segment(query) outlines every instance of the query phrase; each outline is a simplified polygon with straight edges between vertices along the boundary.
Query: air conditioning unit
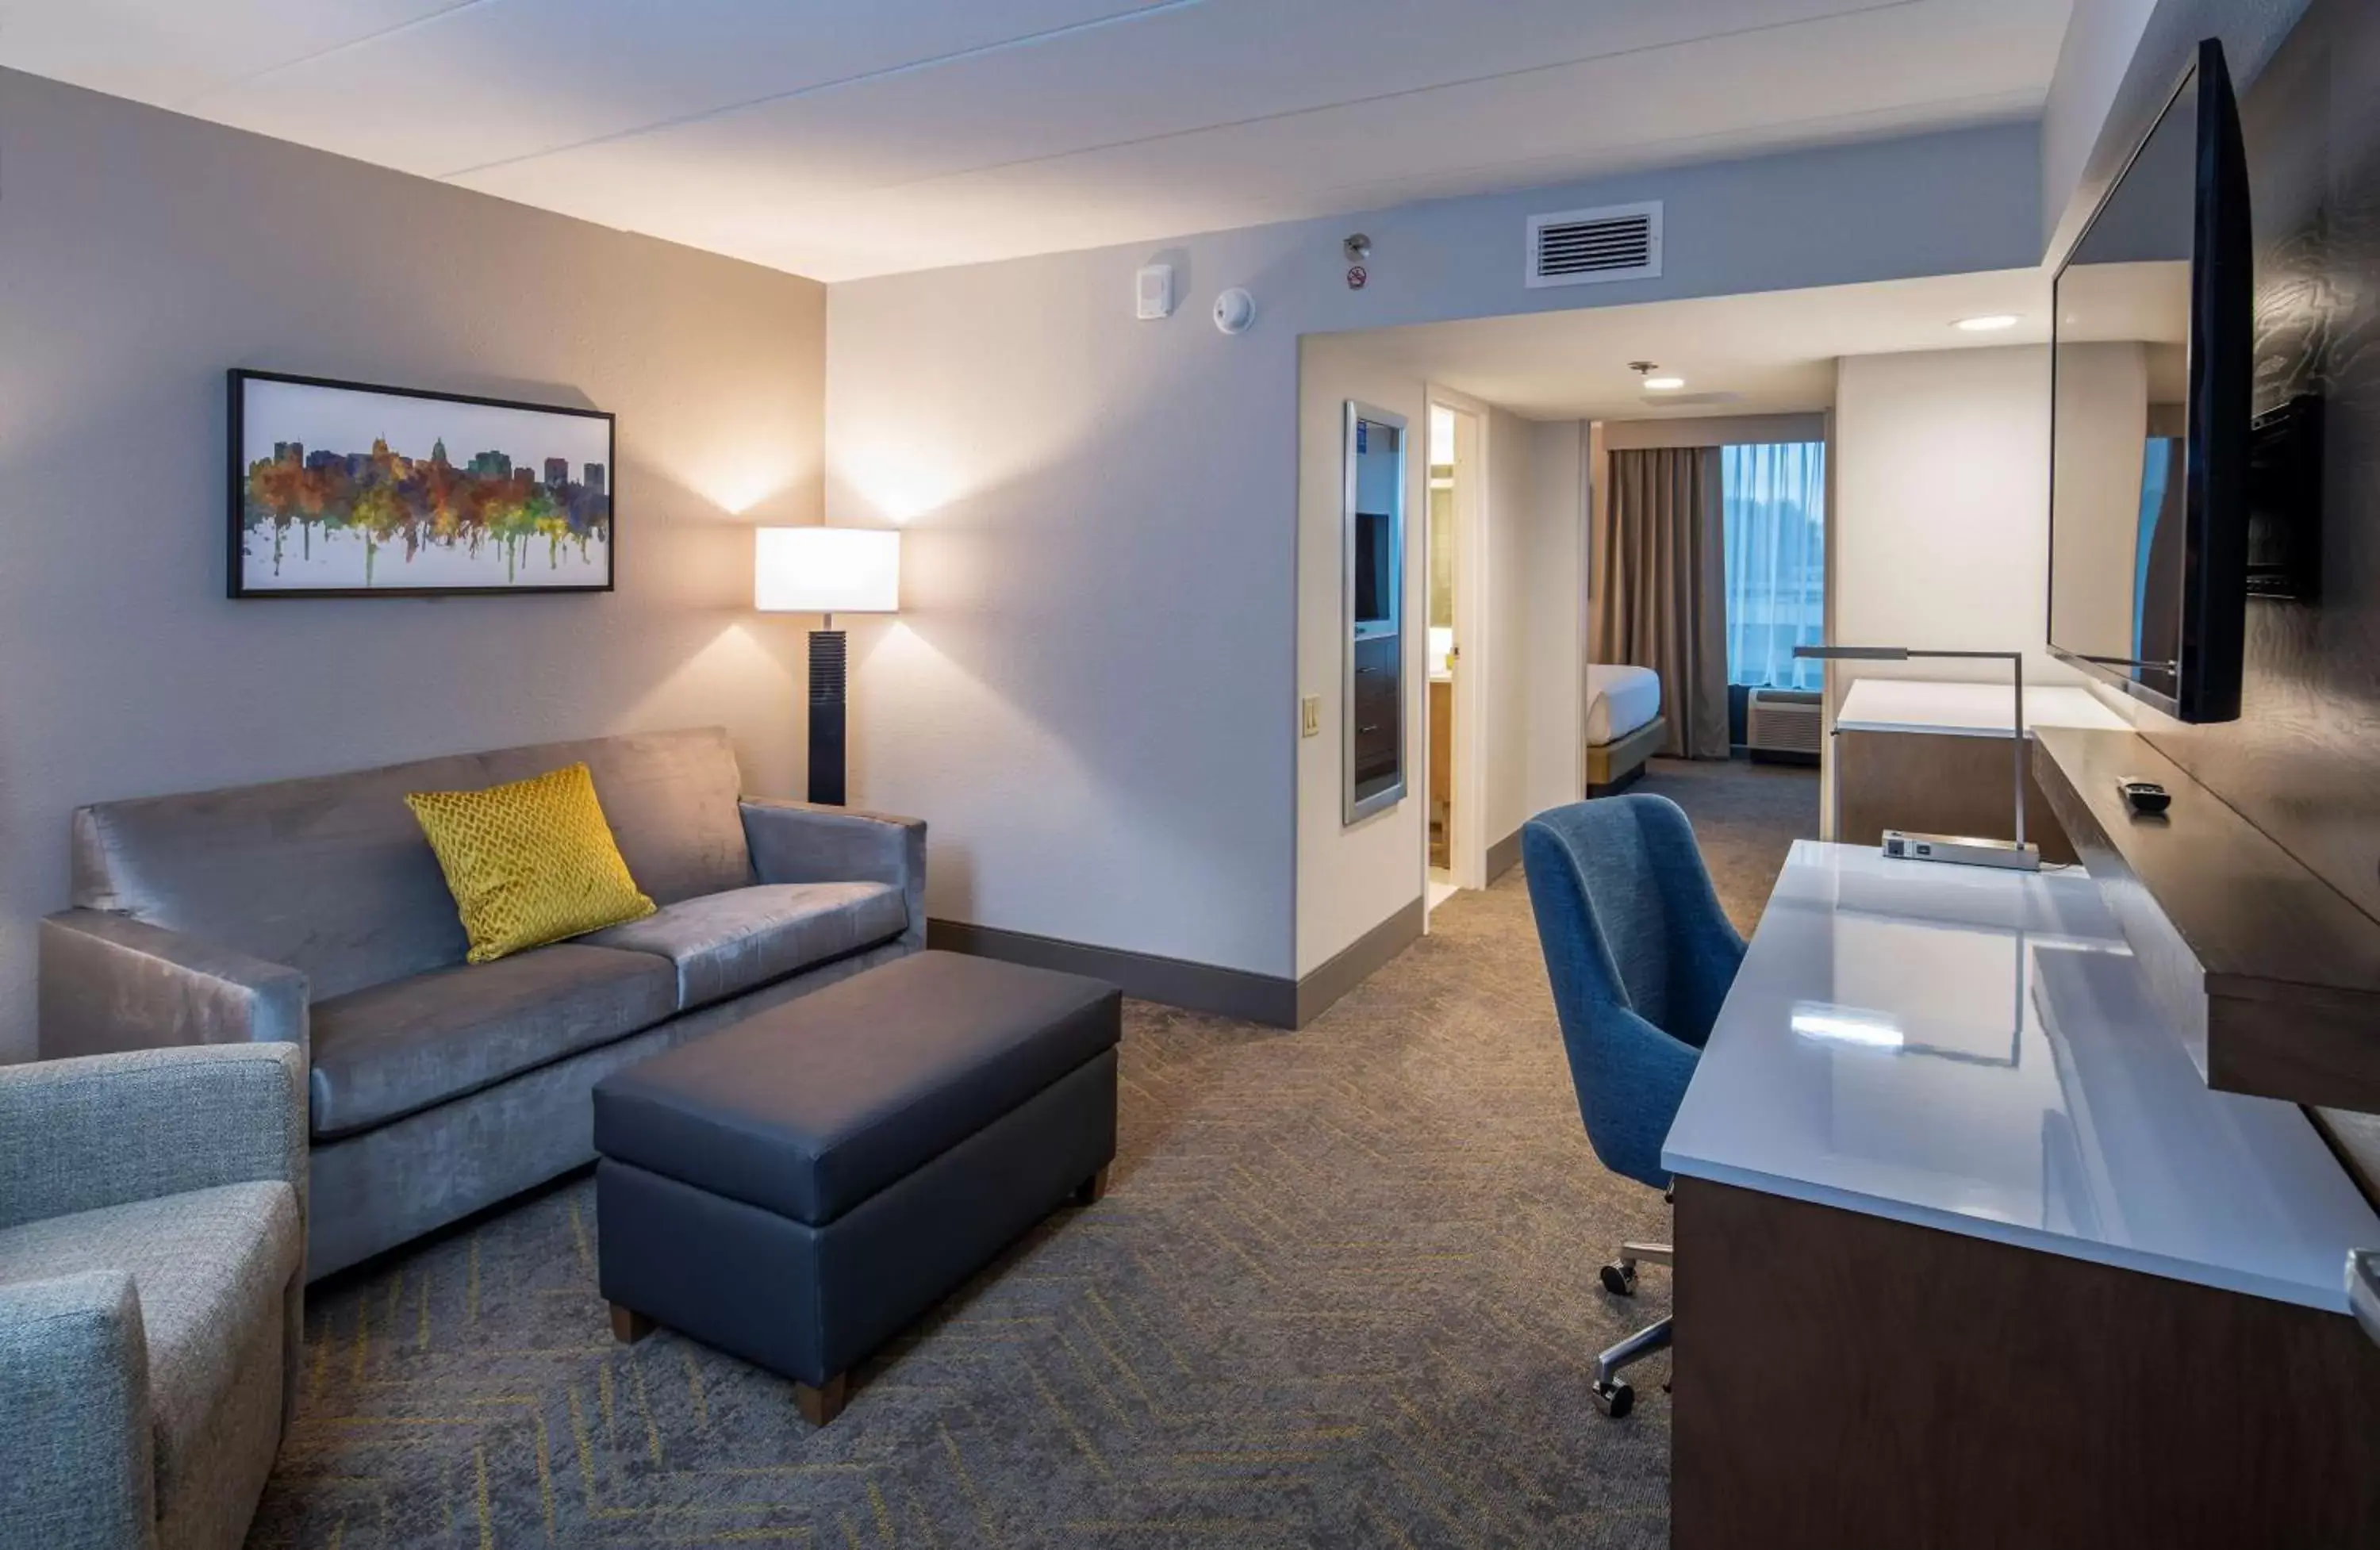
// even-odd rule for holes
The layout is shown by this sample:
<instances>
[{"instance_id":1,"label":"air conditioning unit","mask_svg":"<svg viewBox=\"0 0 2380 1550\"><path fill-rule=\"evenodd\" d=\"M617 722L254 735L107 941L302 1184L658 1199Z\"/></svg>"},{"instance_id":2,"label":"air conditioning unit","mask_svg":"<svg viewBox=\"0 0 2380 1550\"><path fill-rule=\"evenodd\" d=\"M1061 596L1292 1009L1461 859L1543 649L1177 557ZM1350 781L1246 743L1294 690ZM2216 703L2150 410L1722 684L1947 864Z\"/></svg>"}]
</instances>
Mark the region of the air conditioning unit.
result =
<instances>
[{"instance_id":1,"label":"air conditioning unit","mask_svg":"<svg viewBox=\"0 0 2380 1550\"><path fill-rule=\"evenodd\" d=\"M1755 688L1747 696L1746 742L1754 761L1815 765L1819 762L1823 733L1822 696L1817 692Z\"/></svg>"}]
</instances>

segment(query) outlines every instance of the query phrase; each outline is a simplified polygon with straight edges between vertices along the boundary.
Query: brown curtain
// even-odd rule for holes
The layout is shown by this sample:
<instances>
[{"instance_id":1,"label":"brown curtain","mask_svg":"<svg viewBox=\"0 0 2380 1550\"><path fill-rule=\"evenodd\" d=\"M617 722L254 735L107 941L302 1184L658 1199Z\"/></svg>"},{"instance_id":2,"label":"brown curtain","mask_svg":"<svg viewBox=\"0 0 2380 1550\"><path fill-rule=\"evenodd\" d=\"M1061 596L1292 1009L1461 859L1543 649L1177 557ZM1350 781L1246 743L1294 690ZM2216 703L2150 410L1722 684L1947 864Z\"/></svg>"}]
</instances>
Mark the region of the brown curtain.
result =
<instances>
[{"instance_id":1,"label":"brown curtain","mask_svg":"<svg viewBox=\"0 0 2380 1550\"><path fill-rule=\"evenodd\" d=\"M1660 677L1667 732L1662 753L1674 757L1725 759L1730 754L1727 678L1720 450L1715 447L1616 450L1609 454L1609 498L1601 503L1594 586L1597 613L1594 660L1649 667Z\"/></svg>"}]
</instances>

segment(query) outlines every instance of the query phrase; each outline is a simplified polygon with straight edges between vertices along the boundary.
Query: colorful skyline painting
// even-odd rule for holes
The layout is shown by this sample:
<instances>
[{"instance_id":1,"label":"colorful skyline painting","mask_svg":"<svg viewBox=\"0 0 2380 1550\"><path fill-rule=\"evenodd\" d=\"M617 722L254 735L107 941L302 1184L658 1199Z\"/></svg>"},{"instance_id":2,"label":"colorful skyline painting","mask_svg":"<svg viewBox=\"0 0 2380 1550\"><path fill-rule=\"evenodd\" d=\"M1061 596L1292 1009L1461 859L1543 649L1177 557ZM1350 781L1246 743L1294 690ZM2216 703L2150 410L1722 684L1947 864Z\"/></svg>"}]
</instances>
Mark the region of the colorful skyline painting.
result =
<instances>
[{"instance_id":1,"label":"colorful skyline painting","mask_svg":"<svg viewBox=\"0 0 2380 1550\"><path fill-rule=\"evenodd\" d=\"M232 375L235 458L230 582L232 596L405 594L609 589L613 579L612 420L608 415L236 371Z\"/></svg>"}]
</instances>

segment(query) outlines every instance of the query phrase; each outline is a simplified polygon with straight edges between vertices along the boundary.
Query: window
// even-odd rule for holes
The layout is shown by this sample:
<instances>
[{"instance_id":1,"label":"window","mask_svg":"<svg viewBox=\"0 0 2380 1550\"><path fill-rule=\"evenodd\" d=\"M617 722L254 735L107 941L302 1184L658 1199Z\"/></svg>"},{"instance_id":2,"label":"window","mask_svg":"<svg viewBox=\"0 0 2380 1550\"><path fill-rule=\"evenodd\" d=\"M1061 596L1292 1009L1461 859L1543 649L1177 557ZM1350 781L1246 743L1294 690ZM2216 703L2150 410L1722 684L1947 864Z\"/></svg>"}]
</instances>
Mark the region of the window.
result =
<instances>
[{"instance_id":1,"label":"window","mask_svg":"<svg viewBox=\"0 0 2380 1550\"><path fill-rule=\"evenodd\" d=\"M1823 442L1726 445L1721 450L1729 681L1737 685L1812 690L1820 687L1822 662L1793 658L1795 645L1818 643L1823 639L1825 446Z\"/></svg>"}]
</instances>

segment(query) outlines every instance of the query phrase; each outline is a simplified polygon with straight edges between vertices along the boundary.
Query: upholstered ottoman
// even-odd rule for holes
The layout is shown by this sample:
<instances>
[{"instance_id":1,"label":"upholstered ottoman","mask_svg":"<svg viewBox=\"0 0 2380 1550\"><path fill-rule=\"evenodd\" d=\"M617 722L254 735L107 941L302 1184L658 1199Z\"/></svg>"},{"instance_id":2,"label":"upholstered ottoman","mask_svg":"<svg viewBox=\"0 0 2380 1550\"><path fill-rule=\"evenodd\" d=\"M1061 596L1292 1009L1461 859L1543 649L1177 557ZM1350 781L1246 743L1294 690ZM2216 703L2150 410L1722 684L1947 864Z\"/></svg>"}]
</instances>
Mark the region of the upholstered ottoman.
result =
<instances>
[{"instance_id":1,"label":"upholstered ottoman","mask_svg":"<svg viewBox=\"0 0 2380 1550\"><path fill-rule=\"evenodd\" d=\"M929 951L888 963L605 1078L594 1089L601 1287L623 1341L664 1326L794 1379L802 1414L822 1426L843 1408L852 1367L1062 1203L1097 1199L1114 1152L1120 992L1098 980Z\"/></svg>"}]
</instances>

